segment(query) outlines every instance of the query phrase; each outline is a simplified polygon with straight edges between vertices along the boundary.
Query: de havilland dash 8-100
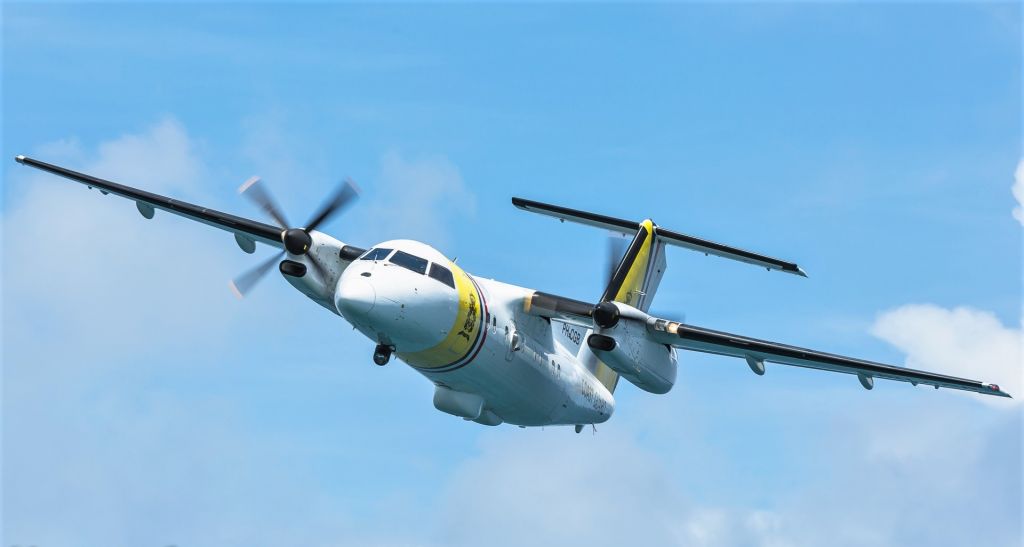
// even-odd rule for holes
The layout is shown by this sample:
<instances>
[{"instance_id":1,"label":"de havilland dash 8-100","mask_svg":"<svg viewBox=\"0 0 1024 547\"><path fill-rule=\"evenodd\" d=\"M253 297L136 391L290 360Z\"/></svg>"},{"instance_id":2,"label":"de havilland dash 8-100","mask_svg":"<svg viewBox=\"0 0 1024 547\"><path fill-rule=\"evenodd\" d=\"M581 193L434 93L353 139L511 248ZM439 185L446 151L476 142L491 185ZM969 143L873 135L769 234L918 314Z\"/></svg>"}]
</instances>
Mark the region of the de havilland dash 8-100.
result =
<instances>
[{"instance_id":1,"label":"de havilland dash 8-100","mask_svg":"<svg viewBox=\"0 0 1024 547\"><path fill-rule=\"evenodd\" d=\"M1011 396L994 384L842 356L714 330L650 315L648 311L666 269L665 246L677 246L799 276L806 276L797 264L661 228L650 220L630 221L519 198L511 200L520 209L619 233L633 238L611 273L606 289L597 302L586 302L474 276L426 243L410 240L385 241L366 248L346 244L316 229L358 197L356 187L346 180L303 228L290 225L258 178L251 178L238 191L256 203L274 221L273 225L209 209L19 155L18 162L133 201L141 215L150 220L158 209L231 232L242 251L254 253L258 242L282 250L232 282L232 290L241 297L275 266L292 286L318 304L349 322L374 343L373 362L383 366L395 356L434 383L433 404L438 410L485 425L513 424L521 427L563 425L581 427L606 422L614 412L614 392L621 378L654 395L668 393L676 380L678 349L742 358L754 373L764 375L767 362L855 375L863 387L870 390L878 378L1004 397Z\"/></svg>"}]
</instances>

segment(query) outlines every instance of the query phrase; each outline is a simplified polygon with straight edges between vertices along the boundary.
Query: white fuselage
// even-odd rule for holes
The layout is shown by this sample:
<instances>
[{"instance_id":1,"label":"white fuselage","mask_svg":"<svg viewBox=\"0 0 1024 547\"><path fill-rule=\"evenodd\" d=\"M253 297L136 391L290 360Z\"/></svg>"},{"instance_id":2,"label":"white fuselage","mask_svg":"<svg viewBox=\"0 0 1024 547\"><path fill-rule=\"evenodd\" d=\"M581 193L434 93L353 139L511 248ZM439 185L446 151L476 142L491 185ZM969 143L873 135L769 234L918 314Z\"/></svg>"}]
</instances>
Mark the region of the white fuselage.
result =
<instances>
[{"instance_id":1,"label":"white fuselage","mask_svg":"<svg viewBox=\"0 0 1024 547\"><path fill-rule=\"evenodd\" d=\"M436 384L443 384L458 391L468 391L480 394L494 413L508 423L527 426L559 424L590 424L604 422L610 417L614 407L612 395L565 347L557 342L550 321L522 313L522 300L529 290L492 280L478 279L477 282L492 317L482 348L476 358L457 370L437 373L417 369Z\"/></svg>"},{"instance_id":2,"label":"white fuselage","mask_svg":"<svg viewBox=\"0 0 1024 547\"><path fill-rule=\"evenodd\" d=\"M605 422L614 410L612 395L579 360L578 341L584 334L576 334L577 346L559 342L562 332L557 332L549 320L523 312L523 302L533 291L501 282L473 277L429 246L408 239L380 243L360 259L352 261L337 278L334 298L338 313L377 344L390 349L401 359L435 384L435 405L441 410L492 426L502 422L523 426L590 424Z\"/></svg>"}]
</instances>

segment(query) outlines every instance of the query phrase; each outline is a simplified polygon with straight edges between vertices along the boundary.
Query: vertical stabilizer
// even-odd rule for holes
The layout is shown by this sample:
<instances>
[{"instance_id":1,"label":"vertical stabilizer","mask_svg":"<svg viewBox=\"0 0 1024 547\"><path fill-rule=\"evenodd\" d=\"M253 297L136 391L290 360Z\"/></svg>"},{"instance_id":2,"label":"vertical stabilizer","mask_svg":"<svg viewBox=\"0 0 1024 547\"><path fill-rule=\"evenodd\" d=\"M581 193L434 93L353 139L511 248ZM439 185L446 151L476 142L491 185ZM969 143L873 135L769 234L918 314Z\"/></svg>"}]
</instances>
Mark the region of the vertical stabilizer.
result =
<instances>
[{"instance_id":1,"label":"vertical stabilizer","mask_svg":"<svg viewBox=\"0 0 1024 547\"><path fill-rule=\"evenodd\" d=\"M656 234L653 222L649 219L641 222L637 232L614 272L602 296L600 301L615 301L627 304L643 311L647 311L663 276L666 266L664 251L664 244Z\"/></svg>"},{"instance_id":2,"label":"vertical stabilizer","mask_svg":"<svg viewBox=\"0 0 1024 547\"><path fill-rule=\"evenodd\" d=\"M665 244L659 240L652 221L648 219L640 222L635 236L614 271L600 301L618 301L644 311L648 310L666 269L666 261L664 251ZM618 379L618 374L598 359L585 343L581 348L579 356L580 360L610 392L614 392Z\"/></svg>"}]
</instances>

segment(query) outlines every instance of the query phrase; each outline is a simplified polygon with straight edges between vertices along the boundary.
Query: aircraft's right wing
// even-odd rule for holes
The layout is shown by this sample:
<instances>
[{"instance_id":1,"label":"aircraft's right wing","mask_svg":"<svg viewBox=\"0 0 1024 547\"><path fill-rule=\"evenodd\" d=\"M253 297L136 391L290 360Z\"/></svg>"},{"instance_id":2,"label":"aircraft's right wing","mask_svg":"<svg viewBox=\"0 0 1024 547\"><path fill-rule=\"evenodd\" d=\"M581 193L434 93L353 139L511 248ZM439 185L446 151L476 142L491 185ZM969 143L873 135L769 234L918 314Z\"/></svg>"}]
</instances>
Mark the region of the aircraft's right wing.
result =
<instances>
[{"instance_id":1,"label":"aircraft's right wing","mask_svg":"<svg viewBox=\"0 0 1024 547\"><path fill-rule=\"evenodd\" d=\"M194 220L233 233L240 247L247 252L253 252L255 241L279 248L283 248L282 229L274 226L149 192L68 169L31 158L20 155L14 159L19 163L60 176L99 190L105 194L114 194L136 202L136 207L145 218L152 218L156 209Z\"/></svg>"},{"instance_id":2,"label":"aircraft's right wing","mask_svg":"<svg viewBox=\"0 0 1024 547\"><path fill-rule=\"evenodd\" d=\"M654 340L677 348L743 358L755 373L764 374L764 362L770 362L857 375L865 388L872 389L874 378L879 378L960 390L1003 397L1011 397L994 384L988 384L978 381L890 365L767 341L651 317L647 322L648 332Z\"/></svg>"}]
</instances>

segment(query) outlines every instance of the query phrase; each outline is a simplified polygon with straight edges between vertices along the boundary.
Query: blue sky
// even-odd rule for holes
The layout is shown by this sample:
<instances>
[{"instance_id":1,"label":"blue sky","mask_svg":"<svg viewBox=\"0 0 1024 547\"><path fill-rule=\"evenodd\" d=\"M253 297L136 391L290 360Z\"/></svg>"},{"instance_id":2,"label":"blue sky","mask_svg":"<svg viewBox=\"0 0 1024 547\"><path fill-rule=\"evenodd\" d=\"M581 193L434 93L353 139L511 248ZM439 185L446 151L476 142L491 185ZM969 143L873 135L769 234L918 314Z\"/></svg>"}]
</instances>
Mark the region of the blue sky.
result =
<instances>
[{"instance_id":1,"label":"blue sky","mask_svg":"<svg viewBox=\"0 0 1024 547\"><path fill-rule=\"evenodd\" d=\"M430 384L402 364L374 367L370 342L272 276L242 303L232 297L225 282L270 252L244 255L225 234L165 214L145 222L129 204L20 167L9 159L20 152L223 210L260 218L234 191L254 173L263 176L293 220L306 217L340 178L351 175L364 188L363 200L325 231L362 247L391 237L423 238L475 273L584 300L601 293L605 233L519 212L508 201L517 195L628 218L650 217L665 227L797 261L810 275L806 280L675 249L653 311L707 327L996 382L1021 397L1021 226L1011 188L1021 155L1021 15L1019 5L390 5L3 5L3 51L3 544L70 545L518 545L523 544L846 545L1019 545L1021 540L1021 406L883 381L867 393L850 377L775 366L758 378L741 361L684 353L676 388L663 397L620 386L614 419L581 436L568 429L483 428L433 410Z\"/></svg>"}]
</instances>

